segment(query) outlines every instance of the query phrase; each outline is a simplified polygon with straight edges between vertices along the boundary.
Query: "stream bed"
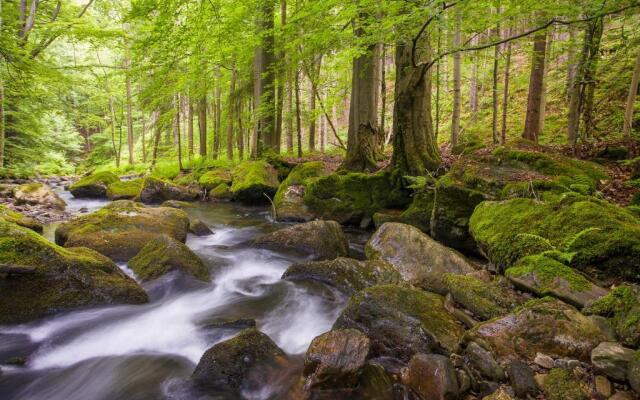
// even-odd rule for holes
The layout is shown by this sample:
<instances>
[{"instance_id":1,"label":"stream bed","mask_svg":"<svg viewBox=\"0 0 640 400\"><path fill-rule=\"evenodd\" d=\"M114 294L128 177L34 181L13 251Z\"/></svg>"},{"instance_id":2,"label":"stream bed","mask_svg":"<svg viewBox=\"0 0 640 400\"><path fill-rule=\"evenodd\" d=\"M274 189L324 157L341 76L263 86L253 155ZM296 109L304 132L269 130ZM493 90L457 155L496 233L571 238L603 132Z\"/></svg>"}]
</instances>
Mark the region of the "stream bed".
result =
<instances>
[{"instance_id":1,"label":"stream bed","mask_svg":"<svg viewBox=\"0 0 640 400\"><path fill-rule=\"evenodd\" d=\"M170 274L143 285L150 298L149 304L92 308L64 314L22 325L0 327L0 359L15 359L13 364L0 366L0 400L41 400L190 399L219 398L196 395L185 389L185 378L189 377L203 353L211 346L236 334L241 327L220 327L220 322L255 320L257 328L271 337L293 360L289 371L281 377L268 380L258 392L242 394L249 399L278 399L296 380L301 370L303 355L312 339L329 330L348 299L325 286L280 280L282 273L294 262L303 260L298 256L250 247L249 241L257 235L278 228L264 208L249 208L231 203L198 203L184 211L203 221L214 231L213 235L198 237L189 235L187 245L209 265L212 277L210 285ZM107 201L74 199L66 192L60 192L72 214L93 211L105 205ZM350 235L356 254L364 238L362 234ZM52 240L56 224L51 224L45 228L45 236ZM124 271L133 276L125 264L118 264Z\"/></svg>"}]
</instances>

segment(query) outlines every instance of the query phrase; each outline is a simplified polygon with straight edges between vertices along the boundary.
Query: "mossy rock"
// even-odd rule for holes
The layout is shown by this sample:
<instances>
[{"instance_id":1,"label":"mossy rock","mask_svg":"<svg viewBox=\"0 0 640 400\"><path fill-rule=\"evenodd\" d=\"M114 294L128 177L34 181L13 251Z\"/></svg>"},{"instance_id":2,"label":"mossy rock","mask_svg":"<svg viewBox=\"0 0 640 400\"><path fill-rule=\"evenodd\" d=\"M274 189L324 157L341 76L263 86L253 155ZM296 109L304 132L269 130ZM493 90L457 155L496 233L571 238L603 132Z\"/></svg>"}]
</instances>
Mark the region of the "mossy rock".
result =
<instances>
[{"instance_id":1,"label":"mossy rock","mask_svg":"<svg viewBox=\"0 0 640 400\"><path fill-rule=\"evenodd\" d=\"M226 169L216 169L205 172L198 180L199 185L208 191L212 190L221 184L225 184L229 185L232 181L232 176L230 171Z\"/></svg>"},{"instance_id":2,"label":"mossy rock","mask_svg":"<svg viewBox=\"0 0 640 400\"><path fill-rule=\"evenodd\" d=\"M17 205L41 205L52 208L57 210L64 211L66 207L66 203L54 192L52 188L45 184L37 182L25 184L15 187L13 194Z\"/></svg>"},{"instance_id":3,"label":"mossy rock","mask_svg":"<svg viewBox=\"0 0 640 400\"><path fill-rule=\"evenodd\" d=\"M265 204L269 203L269 198L273 198L278 188L279 184L277 170L266 161L260 160L255 161L244 161L234 168L232 175L233 177L233 182L230 189L234 199L247 204Z\"/></svg>"},{"instance_id":4,"label":"mossy rock","mask_svg":"<svg viewBox=\"0 0 640 400\"><path fill-rule=\"evenodd\" d=\"M107 193L107 189L109 185L118 181L119 181L118 177L111 172L106 171L104 172L99 172L82 178L76 182L69 186L69 190L74 197L79 198L105 198Z\"/></svg>"},{"instance_id":5,"label":"mossy rock","mask_svg":"<svg viewBox=\"0 0 640 400\"><path fill-rule=\"evenodd\" d=\"M177 209L164 207L148 208L141 204L126 200L118 200L93 213L77 217L60 225L55 232L56 243L68 247L75 247L82 246L91 248L107 256L116 261L127 261L134 256L150 241L161 235L165 234L180 242L185 242L189 224L189 218L185 212Z\"/></svg>"},{"instance_id":6,"label":"mossy rock","mask_svg":"<svg viewBox=\"0 0 640 400\"><path fill-rule=\"evenodd\" d=\"M163 202L160 206L162 207L166 207L180 209L186 209L194 207L194 203L184 201L172 200L168 200Z\"/></svg>"},{"instance_id":7,"label":"mossy rock","mask_svg":"<svg viewBox=\"0 0 640 400\"><path fill-rule=\"evenodd\" d=\"M598 157L609 160L623 160L629 158L629 149L621 145L609 144L603 150L599 152Z\"/></svg>"},{"instance_id":8,"label":"mossy rock","mask_svg":"<svg viewBox=\"0 0 640 400\"><path fill-rule=\"evenodd\" d=\"M631 178L634 179L640 179L640 157L635 157L634 159L628 160L624 162L624 165L629 167L631 171Z\"/></svg>"},{"instance_id":9,"label":"mossy rock","mask_svg":"<svg viewBox=\"0 0 640 400\"><path fill-rule=\"evenodd\" d=\"M149 281L160 277L172 271L178 271L192 276L200 280L208 282L210 280L208 268L201 259L184 244L166 235L161 235L148 242L136 256L129 260L128 265L136 274L141 281Z\"/></svg>"},{"instance_id":10,"label":"mossy rock","mask_svg":"<svg viewBox=\"0 0 640 400\"><path fill-rule=\"evenodd\" d=\"M554 368L544 378L543 390L548 400L586 400L590 399L588 388L583 385L568 369Z\"/></svg>"},{"instance_id":11,"label":"mossy rock","mask_svg":"<svg viewBox=\"0 0 640 400\"><path fill-rule=\"evenodd\" d=\"M620 340L624 345L636 348L640 345L640 289L635 285L623 284L613 289L605 296L597 300L584 309L584 313L608 317Z\"/></svg>"},{"instance_id":12,"label":"mossy rock","mask_svg":"<svg viewBox=\"0 0 640 400\"><path fill-rule=\"evenodd\" d=\"M85 248L64 248L54 244L31 230L0 219L0 298L0 324L20 323L65 311L92 306L130 303L135 304L147 302L148 298L143 289L134 281L125 274L109 259L92 250Z\"/></svg>"},{"instance_id":13,"label":"mossy rock","mask_svg":"<svg viewBox=\"0 0 640 400\"><path fill-rule=\"evenodd\" d=\"M306 190L306 186L311 179L326 176L328 173L324 162L318 161L313 161L300 164L293 168L284 181L282 181L274 198L274 204L276 208L277 219L283 221L307 222L315 217L304 202L304 195Z\"/></svg>"},{"instance_id":14,"label":"mossy rock","mask_svg":"<svg viewBox=\"0 0 640 400\"><path fill-rule=\"evenodd\" d=\"M607 338L605 333L589 318L582 314L573 307L554 298L546 297L540 299L531 300L507 315L493 319L475 326L465 334L464 342L468 343L474 341L492 353L497 360L520 358L526 361L533 361L537 353L546 354L555 358L571 358L589 362L592 349Z\"/></svg>"},{"instance_id":15,"label":"mossy rock","mask_svg":"<svg viewBox=\"0 0 640 400\"><path fill-rule=\"evenodd\" d=\"M174 183L180 186L197 186L199 183L199 175L196 173L192 172L184 174L181 174L177 176L173 179L173 183Z\"/></svg>"},{"instance_id":16,"label":"mossy rock","mask_svg":"<svg viewBox=\"0 0 640 400\"><path fill-rule=\"evenodd\" d=\"M171 182L149 176L144 179L138 199L145 204L159 204L167 200L190 201L196 201L200 193L198 191L192 188L177 185Z\"/></svg>"},{"instance_id":17,"label":"mossy rock","mask_svg":"<svg viewBox=\"0 0 640 400\"><path fill-rule=\"evenodd\" d=\"M224 183L222 183L216 187L209 192L209 197L210 199L221 200L228 200L233 198L233 193L232 195L231 189L229 185Z\"/></svg>"},{"instance_id":18,"label":"mossy rock","mask_svg":"<svg viewBox=\"0 0 640 400\"><path fill-rule=\"evenodd\" d=\"M565 194L560 200L552 202L542 202L531 199L515 199L499 202L484 202L477 207L470 220L470 230L483 253L490 261L502 268L508 267L524 256L540 254L545 251L556 250L569 255L567 262L572 267L593 273L604 279L614 276L636 281L640 279L640 219L630 211L602 200L573 194Z\"/></svg>"},{"instance_id":19,"label":"mossy rock","mask_svg":"<svg viewBox=\"0 0 640 400\"><path fill-rule=\"evenodd\" d=\"M437 353L448 355L458 350L458 343L464 331L451 314L445 311L444 297L408 286L392 285L380 285L367 288L353 296L334 324L333 329L357 329L371 339L371 357L388 356L407 361L416 353Z\"/></svg>"},{"instance_id":20,"label":"mossy rock","mask_svg":"<svg viewBox=\"0 0 640 400\"><path fill-rule=\"evenodd\" d=\"M142 188L143 183L143 179L138 178L126 181L118 181L110 184L107 188L106 196L111 200L128 200L133 199L140 195Z\"/></svg>"},{"instance_id":21,"label":"mossy rock","mask_svg":"<svg viewBox=\"0 0 640 400\"><path fill-rule=\"evenodd\" d=\"M539 296L552 296L560 299L576 307L581 308L607 294L607 290L597 286L576 270L552 258L542 255L535 255L522 258L513 266L506 270L505 274L517 287L534 293Z\"/></svg>"},{"instance_id":22,"label":"mossy rock","mask_svg":"<svg viewBox=\"0 0 640 400\"><path fill-rule=\"evenodd\" d=\"M335 173L322 177L308 180L304 195L304 202L312 213L319 218L335 220L342 224L360 225L363 220L372 218L376 212L385 209L392 208L403 209L410 203L409 193L404 189L395 186L389 172L380 172L375 174L359 173Z\"/></svg>"},{"instance_id":23,"label":"mossy rock","mask_svg":"<svg viewBox=\"0 0 640 400\"><path fill-rule=\"evenodd\" d=\"M308 262L291 265L283 274L282 279L293 281L309 280L314 281L318 281L333 287L346 294L351 295L368 287L383 284L395 284L401 282L401 276L393 266L383 261L361 261L349 258L340 257L333 260Z\"/></svg>"},{"instance_id":24,"label":"mossy rock","mask_svg":"<svg viewBox=\"0 0 640 400\"><path fill-rule=\"evenodd\" d=\"M376 229L381 227L385 222L396 222L414 226L423 232L429 234L431 233L431 220L433 212L434 190L428 190L424 189L413 194L411 203L407 209L403 210L392 209L388 210L382 210L374 214L373 219L374 225Z\"/></svg>"},{"instance_id":25,"label":"mossy rock","mask_svg":"<svg viewBox=\"0 0 640 400\"><path fill-rule=\"evenodd\" d=\"M43 233L43 225L36 220L11 209L4 205L0 205L0 219L7 221L32 230L38 233Z\"/></svg>"}]
</instances>

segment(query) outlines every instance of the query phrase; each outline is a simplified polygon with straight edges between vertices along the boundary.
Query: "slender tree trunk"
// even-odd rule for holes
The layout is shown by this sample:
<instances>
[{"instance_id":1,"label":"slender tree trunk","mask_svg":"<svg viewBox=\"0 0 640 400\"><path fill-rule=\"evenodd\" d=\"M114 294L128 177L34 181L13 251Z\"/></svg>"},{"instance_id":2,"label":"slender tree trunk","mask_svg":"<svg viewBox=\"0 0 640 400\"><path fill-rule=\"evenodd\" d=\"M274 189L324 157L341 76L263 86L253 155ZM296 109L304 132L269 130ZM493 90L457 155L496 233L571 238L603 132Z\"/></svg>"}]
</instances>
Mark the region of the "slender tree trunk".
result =
<instances>
[{"instance_id":1,"label":"slender tree trunk","mask_svg":"<svg viewBox=\"0 0 640 400\"><path fill-rule=\"evenodd\" d=\"M500 46L494 46L494 54L492 76L492 136L493 144L497 144L499 142L498 133L498 88L498 82L499 76L498 72L499 64ZM499 37L501 32L499 24L496 29L496 36ZM498 13L500 13L500 9L498 7Z\"/></svg>"},{"instance_id":2,"label":"slender tree trunk","mask_svg":"<svg viewBox=\"0 0 640 400\"><path fill-rule=\"evenodd\" d=\"M300 73L297 70L295 78L295 98L296 118L297 140L297 151L298 157L302 157L302 128L301 123L300 100L300 86L299 77Z\"/></svg>"},{"instance_id":3,"label":"slender tree trunk","mask_svg":"<svg viewBox=\"0 0 640 400\"><path fill-rule=\"evenodd\" d=\"M294 129L293 106L293 96L294 98L293 89L293 85L290 73L289 79L287 83L287 103L286 124L287 128L286 143L287 153L293 153L293 141Z\"/></svg>"},{"instance_id":4,"label":"slender tree trunk","mask_svg":"<svg viewBox=\"0 0 640 400\"><path fill-rule=\"evenodd\" d=\"M256 156L260 155L263 149L279 152L279 145L275 127L275 103L274 70L274 4L269 0L261 0L259 15L257 22L258 32L261 38L261 42L255 51L255 56L254 65L255 69L254 86L254 107L257 114L257 125L256 136L257 141Z\"/></svg>"},{"instance_id":5,"label":"slender tree trunk","mask_svg":"<svg viewBox=\"0 0 640 400\"><path fill-rule=\"evenodd\" d=\"M180 99L179 95L175 95L175 106L176 110L174 126L175 132L177 152L179 171L183 171L182 156L182 145L181 141L180 122Z\"/></svg>"},{"instance_id":6,"label":"slender tree trunk","mask_svg":"<svg viewBox=\"0 0 640 400\"><path fill-rule=\"evenodd\" d=\"M582 111L582 117L584 124L584 130L585 138L591 138L593 129L596 127L593 118L594 96L596 84L597 63L599 58L599 52L601 40L603 32L603 18L597 18L591 26L591 30L589 45L589 56L588 61L585 67L584 86L584 101Z\"/></svg>"},{"instance_id":7,"label":"slender tree trunk","mask_svg":"<svg viewBox=\"0 0 640 400\"><path fill-rule=\"evenodd\" d=\"M522 136L526 140L537 141L540 130L540 124L541 100L543 87L546 43L546 31L541 31L534 36L533 50L530 75L527 108L524 132Z\"/></svg>"},{"instance_id":8,"label":"slender tree trunk","mask_svg":"<svg viewBox=\"0 0 640 400\"><path fill-rule=\"evenodd\" d=\"M635 105L635 101L638 91L639 82L640 78L640 51L639 51L636 59L626 104L625 109L625 114L624 121L623 132L626 137L629 137L631 134L633 126L633 118Z\"/></svg>"},{"instance_id":9,"label":"slender tree trunk","mask_svg":"<svg viewBox=\"0 0 640 400\"><path fill-rule=\"evenodd\" d=\"M215 91L215 99L214 106L215 110L214 127L214 134L213 145L212 158L217 159L219 158L220 150L221 139L222 135L221 128L222 113L221 106L221 90L220 79L218 79L216 84Z\"/></svg>"},{"instance_id":10,"label":"slender tree trunk","mask_svg":"<svg viewBox=\"0 0 640 400\"><path fill-rule=\"evenodd\" d=\"M146 120L143 113L142 118L142 128L141 132L142 152L142 157L143 163L146 163L147 159L146 148Z\"/></svg>"},{"instance_id":11,"label":"slender tree trunk","mask_svg":"<svg viewBox=\"0 0 640 400\"><path fill-rule=\"evenodd\" d=\"M320 116L320 151L324 153L325 149L326 137L326 131L327 119L325 115L324 114Z\"/></svg>"},{"instance_id":12,"label":"slender tree trunk","mask_svg":"<svg viewBox=\"0 0 640 400\"><path fill-rule=\"evenodd\" d=\"M199 152L200 156L205 157L207 154L207 103L206 94L203 94L199 100L197 106L198 117L199 137Z\"/></svg>"},{"instance_id":13,"label":"slender tree trunk","mask_svg":"<svg viewBox=\"0 0 640 400\"><path fill-rule=\"evenodd\" d=\"M194 115L194 111L192 101L190 97L187 97L188 106L187 107L187 136L188 152L189 158L193 157L194 151L194 140L193 133Z\"/></svg>"},{"instance_id":14,"label":"slender tree trunk","mask_svg":"<svg viewBox=\"0 0 640 400\"><path fill-rule=\"evenodd\" d=\"M439 61L436 65L436 79L435 86L436 90L435 99L435 126L434 133L435 141L437 144L438 133L439 135L440 118L441 110L440 105L441 75L441 64ZM440 27L438 27L437 51L439 55L442 51L442 31Z\"/></svg>"},{"instance_id":15,"label":"slender tree trunk","mask_svg":"<svg viewBox=\"0 0 640 400\"><path fill-rule=\"evenodd\" d=\"M476 115L478 108L478 83L479 57L480 52L476 52L473 56L472 66L471 71L471 76L469 82L469 104L472 115ZM472 39L471 44L473 46L479 44L478 36L476 36Z\"/></svg>"},{"instance_id":16,"label":"slender tree trunk","mask_svg":"<svg viewBox=\"0 0 640 400\"><path fill-rule=\"evenodd\" d=\"M453 56L453 72L454 76L453 81L453 89L454 95L451 128L451 141L452 145L456 145L458 143L460 132L461 95L461 52L456 52ZM456 16L455 30L453 47L455 48L460 47L461 43L461 14L458 12Z\"/></svg>"},{"instance_id":17,"label":"slender tree trunk","mask_svg":"<svg viewBox=\"0 0 640 400\"><path fill-rule=\"evenodd\" d=\"M278 71L277 101L276 106L276 141L278 144L278 149L282 142L283 120L283 114L285 91L285 83L287 76L287 69L289 65L285 47L285 43L279 43L278 49L279 53L278 59L282 61ZM280 16L281 28L285 27L287 23L287 4L286 0L280 0Z\"/></svg>"},{"instance_id":18,"label":"slender tree trunk","mask_svg":"<svg viewBox=\"0 0 640 400\"><path fill-rule=\"evenodd\" d=\"M1 77L2 72L0 72L0 169L5 167L5 153L6 121L4 103L5 105L4 87L4 83L2 75Z\"/></svg>"},{"instance_id":19,"label":"slender tree trunk","mask_svg":"<svg viewBox=\"0 0 640 400\"><path fill-rule=\"evenodd\" d=\"M115 110L112 96L109 99L109 106L111 118L111 132L112 144L115 156L116 166L118 169L120 165L120 155L119 146L117 146L115 138L116 134L115 130L116 128L116 119Z\"/></svg>"},{"instance_id":20,"label":"slender tree trunk","mask_svg":"<svg viewBox=\"0 0 640 400\"><path fill-rule=\"evenodd\" d=\"M502 114L501 139L501 143L502 145L506 144L507 121L508 111L510 75L511 57L512 46L511 42L506 44L506 54L504 74ZM511 35L511 29L509 29L508 35Z\"/></svg>"},{"instance_id":21,"label":"slender tree trunk","mask_svg":"<svg viewBox=\"0 0 640 400\"><path fill-rule=\"evenodd\" d=\"M386 98L387 94L386 85L386 46L382 43L381 48L382 51L381 62L380 95L381 108L380 115L380 121L378 131L378 141L379 151L382 155L386 142Z\"/></svg>"},{"instance_id":22,"label":"slender tree trunk","mask_svg":"<svg viewBox=\"0 0 640 400\"><path fill-rule=\"evenodd\" d=\"M227 160L233 160L233 152L234 142L233 138L234 130L234 115L235 101L234 99L235 95L235 91L237 72L234 66L231 72L230 86L228 100L227 123L227 128L226 126L227 133L226 137L227 149Z\"/></svg>"},{"instance_id":23,"label":"slender tree trunk","mask_svg":"<svg viewBox=\"0 0 640 400\"><path fill-rule=\"evenodd\" d=\"M128 58L125 60L126 76L126 88L127 110L127 128L128 150L129 159L128 161L130 165L134 165L134 135L133 128L132 95L131 83L130 70L130 61Z\"/></svg>"},{"instance_id":24,"label":"slender tree trunk","mask_svg":"<svg viewBox=\"0 0 640 400\"><path fill-rule=\"evenodd\" d=\"M575 29L569 27L569 39L570 43L568 48L567 65L567 75L565 91L565 97L569 102L571 93L575 80L577 67L576 52L576 44L575 46L576 36Z\"/></svg>"},{"instance_id":25,"label":"slender tree trunk","mask_svg":"<svg viewBox=\"0 0 640 400\"><path fill-rule=\"evenodd\" d=\"M236 112L238 125L237 134L237 139L236 137L239 159L243 161L244 155L244 146L243 123L243 116L242 99L240 93L236 98Z\"/></svg>"},{"instance_id":26,"label":"slender tree trunk","mask_svg":"<svg viewBox=\"0 0 640 400\"><path fill-rule=\"evenodd\" d=\"M541 93L540 117L539 128L539 132L543 133L545 124L546 116L547 93L548 79L545 78L548 76L550 66L551 58L551 52L553 40L553 31L547 35L547 39L545 51L546 55L546 61L544 67L542 92Z\"/></svg>"},{"instance_id":27,"label":"slender tree trunk","mask_svg":"<svg viewBox=\"0 0 640 400\"><path fill-rule=\"evenodd\" d=\"M157 117L155 121L154 128L155 132L153 145L152 160L151 167L153 168L155 165L157 160L158 150L159 145L161 138L162 127L160 123L160 119L161 111L157 111Z\"/></svg>"}]
</instances>

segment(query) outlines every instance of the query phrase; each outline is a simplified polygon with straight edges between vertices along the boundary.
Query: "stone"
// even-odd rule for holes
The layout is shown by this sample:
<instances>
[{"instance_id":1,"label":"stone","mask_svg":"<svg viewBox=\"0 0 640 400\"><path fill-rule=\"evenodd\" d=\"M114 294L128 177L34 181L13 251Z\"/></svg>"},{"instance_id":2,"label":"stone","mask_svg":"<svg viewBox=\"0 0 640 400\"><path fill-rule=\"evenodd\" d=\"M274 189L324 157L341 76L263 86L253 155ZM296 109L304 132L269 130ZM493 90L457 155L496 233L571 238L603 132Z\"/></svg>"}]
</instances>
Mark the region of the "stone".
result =
<instances>
[{"instance_id":1,"label":"stone","mask_svg":"<svg viewBox=\"0 0 640 400\"><path fill-rule=\"evenodd\" d=\"M185 242L189 223L188 215L182 210L160 207L146 207L141 204L126 200L120 200L111 203L101 209L90 214L81 215L59 225L55 232L55 242L66 247L77 247L81 246L93 249L107 256L116 261L127 261L136 255L150 241L164 234L180 242Z\"/></svg>"},{"instance_id":2,"label":"stone","mask_svg":"<svg viewBox=\"0 0 640 400\"><path fill-rule=\"evenodd\" d=\"M207 236L213 234L213 232L204 222L199 219L195 218L191 218L189 222L189 232L197 236Z\"/></svg>"},{"instance_id":3,"label":"stone","mask_svg":"<svg viewBox=\"0 0 640 400\"><path fill-rule=\"evenodd\" d=\"M458 398L459 389L456 372L448 357L436 354L416 354L411 359L405 372L402 377L403 383L409 387L423 399L444 400L452 400Z\"/></svg>"},{"instance_id":4,"label":"stone","mask_svg":"<svg viewBox=\"0 0 640 400\"><path fill-rule=\"evenodd\" d=\"M617 391L608 399L611 400L632 400L636 399L636 395L635 397L631 392L625 391Z\"/></svg>"},{"instance_id":5,"label":"stone","mask_svg":"<svg viewBox=\"0 0 640 400\"><path fill-rule=\"evenodd\" d=\"M194 205L194 203L184 201L172 200L168 200L163 202L160 206L162 207L166 207L179 209L183 209L192 208Z\"/></svg>"},{"instance_id":6,"label":"stone","mask_svg":"<svg viewBox=\"0 0 640 400\"><path fill-rule=\"evenodd\" d=\"M230 189L230 185L222 183L213 189L208 193L210 200L228 200L232 199L233 195Z\"/></svg>"},{"instance_id":7,"label":"stone","mask_svg":"<svg viewBox=\"0 0 640 400\"><path fill-rule=\"evenodd\" d=\"M43 225L33 218L25 216L23 214L13 210L4 205L0 205L0 218L8 222L14 223L18 225L32 230L38 233L43 233Z\"/></svg>"},{"instance_id":8,"label":"stone","mask_svg":"<svg viewBox=\"0 0 640 400\"><path fill-rule=\"evenodd\" d=\"M508 365L506 369L509 380L514 392L517 397L525 399L530 396L535 397L538 392L538 387L536 382L534 373L530 367L525 363L519 360L512 360Z\"/></svg>"},{"instance_id":9,"label":"stone","mask_svg":"<svg viewBox=\"0 0 640 400\"><path fill-rule=\"evenodd\" d=\"M385 261L395 266L405 280L414 280L427 279L434 276L438 277L446 273L465 274L475 271L473 267L461 254L438 243L415 227L399 223L384 223L373 235L366 244L365 251L368 259L377 259Z\"/></svg>"},{"instance_id":10,"label":"stone","mask_svg":"<svg viewBox=\"0 0 640 400\"><path fill-rule=\"evenodd\" d=\"M609 398L612 394L612 385L610 381L604 376L600 375L596 375L594 379L595 388L597 392L606 398Z\"/></svg>"},{"instance_id":11,"label":"stone","mask_svg":"<svg viewBox=\"0 0 640 400\"><path fill-rule=\"evenodd\" d=\"M52 315L56 313L85 307L118 304L140 304L148 301L147 294L137 283L126 275L109 259L92 250L85 248L74 248L66 249L56 245L31 230L0 219L0 264L6 272L0 273L0 325L26 322L34 319Z\"/></svg>"},{"instance_id":12,"label":"stone","mask_svg":"<svg viewBox=\"0 0 640 400\"><path fill-rule=\"evenodd\" d=\"M515 400L513 394L513 389L507 386L500 386L498 389L491 394L482 398L484 400Z\"/></svg>"},{"instance_id":13,"label":"stone","mask_svg":"<svg viewBox=\"0 0 640 400\"><path fill-rule=\"evenodd\" d=\"M333 330L317 337L312 341L306 353L304 361L304 375L306 379L305 387L311 390L318 389L328 389L353 388L357 386L359 379L368 357L370 340L359 331L350 329Z\"/></svg>"},{"instance_id":14,"label":"stone","mask_svg":"<svg viewBox=\"0 0 640 400\"><path fill-rule=\"evenodd\" d=\"M212 190L221 184L229 185L232 181L232 176L230 171L226 169L215 169L206 172L203 174L201 176L198 180L199 185L208 191Z\"/></svg>"},{"instance_id":15,"label":"stone","mask_svg":"<svg viewBox=\"0 0 640 400\"><path fill-rule=\"evenodd\" d=\"M147 281L159 278L163 275L172 271L179 271L203 281L210 281L208 268L200 258L184 244L166 235L160 235L146 244L137 255L129 260L128 265L135 273L138 278L142 281Z\"/></svg>"},{"instance_id":16,"label":"stone","mask_svg":"<svg viewBox=\"0 0 640 400\"><path fill-rule=\"evenodd\" d=\"M400 275L393 266L383 261L374 260L364 261L349 258L339 257L333 260L323 261L314 261L290 265L281 278L292 281L310 280L317 281L336 288L343 293L352 295L359 291L371 286L382 284L392 284L399 283L401 279Z\"/></svg>"},{"instance_id":17,"label":"stone","mask_svg":"<svg viewBox=\"0 0 640 400\"><path fill-rule=\"evenodd\" d=\"M534 363L545 369L550 369L554 368L554 359L551 357L545 354L539 353L537 353L534 359Z\"/></svg>"},{"instance_id":18,"label":"stone","mask_svg":"<svg viewBox=\"0 0 640 400\"><path fill-rule=\"evenodd\" d=\"M349 252L349 247L347 239L342 230L341 226L336 221L323 221L320 220L299 224L257 237L253 242L257 247L266 248L282 251L287 250L311 256L315 259L332 259L342 256L348 256Z\"/></svg>"},{"instance_id":19,"label":"stone","mask_svg":"<svg viewBox=\"0 0 640 400\"><path fill-rule=\"evenodd\" d=\"M200 193L195 189L174 184L174 183L157 178L149 176L144 179L139 196L139 200L143 203L148 204L159 204L167 200L190 201L196 201Z\"/></svg>"},{"instance_id":20,"label":"stone","mask_svg":"<svg viewBox=\"0 0 640 400\"><path fill-rule=\"evenodd\" d=\"M626 381L628 366L634 355L634 350L623 347L620 343L612 342L601 342L591 353L591 362L593 365L595 370L616 381L622 382Z\"/></svg>"},{"instance_id":21,"label":"stone","mask_svg":"<svg viewBox=\"0 0 640 400\"><path fill-rule=\"evenodd\" d=\"M118 181L112 183L108 185L106 195L108 199L113 200L130 200L135 198L139 196L142 189L143 181L142 179L134 179L130 180L126 180Z\"/></svg>"},{"instance_id":22,"label":"stone","mask_svg":"<svg viewBox=\"0 0 640 400\"><path fill-rule=\"evenodd\" d=\"M47 185L42 183L34 182L17 186L14 190L13 195L16 201L16 205L41 205L58 210L64 211L66 207L66 203Z\"/></svg>"},{"instance_id":23,"label":"stone","mask_svg":"<svg viewBox=\"0 0 640 400\"><path fill-rule=\"evenodd\" d=\"M234 199L243 203L250 204L268 204L275 194L279 185L278 174L275 168L265 161L261 160L244 161L235 167L232 173L233 182L230 189Z\"/></svg>"},{"instance_id":24,"label":"stone","mask_svg":"<svg viewBox=\"0 0 640 400\"><path fill-rule=\"evenodd\" d=\"M633 356L629 362L627 372L627 379L631 387L636 393L640 393L640 352L636 351Z\"/></svg>"},{"instance_id":25,"label":"stone","mask_svg":"<svg viewBox=\"0 0 640 400\"><path fill-rule=\"evenodd\" d=\"M276 210L277 220L282 221L307 222L314 219L314 215L304 202L305 186L310 180L324 176L328 174L326 166L323 161L312 161L297 165L291 171L287 177L279 186L274 198L274 205Z\"/></svg>"},{"instance_id":26,"label":"stone","mask_svg":"<svg viewBox=\"0 0 640 400\"><path fill-rule=\"evenodd\" d=\"M393 285L378 285L363 290L353 295L335 323L332 329L357 329L371 339L371 357L388 356L407 361L416 353L436 353L448 355L457 351L459 342L464 330L446 310L442 296L407 286Z\"/></svg>"},{"instance_id":27,"label":"stone","mask_svg":"<svg viewBox=\"0 0 640 400\"><path fill-rule=\"evenodd\" d=\"M499 382L505 380L505 373L502 367L497 363L492 354L481 347L476 342L470 342L467 347L464 354L467 358L469 363L474 370L478 372L480 376L486 379Z\"/></svg>"},{"instance_id":28,"label":"stone","mask_svg":"<svg viewBox=\"0 0 640 400\"><path fill-rule=\"evenodd\" d=\"M68 189L75 198L105 198L107 193L108 186L113 183L119 181L118 177L114 174L110 172L99 172L84 177L70 185Z\"/></svg>"},{"instance_id":29,"label":"stone","mask_svg":"<svg viewBox=\"0 0 640 400\"><path fill-rule=\"evenodd\" d=\"M570 371L563 369L552 369L546 377L545 376L543 387L548 400L588 400L589 398L586 388L574 377Z\"/></svg>"},{"instance_id":30,"label":"stone","mask_svg":"<svg viewBox=\"0 0 640 400\"><path fill-rule=\"evenodd\" d=\"M637 348L640 344L640 289L637 285L624 283L611 290L610 293L590 304L590 305L582 311L587 314L592 314L596 316L607 317L610 324L613 328L621 343L630 347ZM610 341L617 341L615 338Z\"/></svg>"}]
</instances>

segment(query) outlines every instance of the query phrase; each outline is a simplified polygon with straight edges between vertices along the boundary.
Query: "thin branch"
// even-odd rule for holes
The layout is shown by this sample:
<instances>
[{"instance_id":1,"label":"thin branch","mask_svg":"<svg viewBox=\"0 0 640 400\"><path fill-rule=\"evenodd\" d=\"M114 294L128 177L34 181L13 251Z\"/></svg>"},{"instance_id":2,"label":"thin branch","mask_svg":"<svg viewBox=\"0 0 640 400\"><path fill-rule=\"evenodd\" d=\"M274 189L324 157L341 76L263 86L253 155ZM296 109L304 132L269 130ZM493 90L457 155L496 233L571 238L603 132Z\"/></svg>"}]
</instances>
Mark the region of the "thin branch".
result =
<instances>
[{"instance_id":1,"label":"thin branch","mask_svg":"<svg viewBox=\"0 0 640 400\"><path fill-rule=\"evenodd\" d=\"M443 14L446 10L461 2L459 0L448 5L445 3L443 3L443 6L438 13L428 18L422 26L416 36L412 40L412 45L411 54L412 64L414 68L417 67L416 57L417 49L417 45L422 35L426 30L431 23L438 17Z\"/></svg>"},{"instance_id":2,"label":"thin branch","mask_svg":"<svg viewBox=\"0 0 640 400\"><path fill-rule=\"evenodd\" d=\"M22 30L19 35L22 40L26 42L27 39L30 32L33 28L35 24L35 20L38 7L39 3L39 0L32 0L28 16Z\"/></svg>"}]
</instances>

